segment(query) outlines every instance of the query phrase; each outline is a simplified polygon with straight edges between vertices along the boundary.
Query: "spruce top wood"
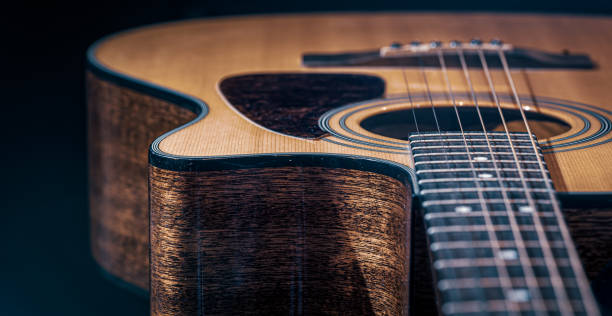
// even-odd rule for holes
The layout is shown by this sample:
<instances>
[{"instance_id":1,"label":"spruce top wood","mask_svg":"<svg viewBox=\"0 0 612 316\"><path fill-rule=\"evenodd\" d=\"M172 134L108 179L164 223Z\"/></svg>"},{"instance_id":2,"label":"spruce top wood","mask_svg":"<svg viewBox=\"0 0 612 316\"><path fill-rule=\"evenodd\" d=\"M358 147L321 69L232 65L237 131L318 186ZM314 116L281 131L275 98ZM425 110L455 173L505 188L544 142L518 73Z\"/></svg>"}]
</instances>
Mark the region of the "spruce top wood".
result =
<instances>
[{"instance_id":1,"label":"spruce top wood","mask_svg":"<svg viewBox=\"0 0 612 316\"><path fill-rule=\"evenodd\" d=\"M598 70L539 70L513 73L521 94L551 97L584 103L610 109L609 88L612 72L606 70L612 68L612 47L601 44L607 42L612 31L612 21L602 18L514 15L352 14L344 15L246 17L165 24L124 33L103 42L96 49L95 56L103 65L127 75L193 96L205 102L210 111L206 118L165 138L158 146L164 152L179 156L212 156L284 152L320 152L365 155L412 165L408 155L363 151L318 140L306 140L287 137L261 128L243 118L230 107L218 92L217 86L222 78L239 74L277 72L330 72L375 74L386 80L386 95L402 94L406 91L399 69L345 68L308 69L301 66L302 55L306 52L335 52L365 50L385 46L394 41L409 41L415 39L448 41L457 39L466 40L476 36L485 39L500 38L509 43L556 52L567 50L588 53L598 66ZM577 192L596 192L609 191L609 174L604 172L611 146L599 146L587 151L581 150L553 154L558 168L551 171L558 191ZM414 89L424 89L417 70L408 70L409 81L416 83ZM441 93L446 90L442 80L437 73L432 73L432 87ZM452 82L457 90L468 90L459 73L452 73ZM489 91L484 78L480 77L475 84L478 90ZM500 80L499 92L509 92L506 83ZM228 142L227 139L240 139L240 142ZM224 135L210 139L207 135Z\"/></svg>"},{"instance_id":2,"label":"spruce top wood","mask_svg":"<svg viewBox=\"0 0 612 316\"><path fill-rule=\"evenodd\" d=\"M408 313L412 308L407 284L421 277L414 269L410 243L415 244L414 223L406 196L410 192L420 197L434 273L438 312L445 314L599 315L598 309L562 215L556 192L568 200L580 193L596 198L605 207L612 190L612 175L607 167L612 148L612 89L612 19L590 17L471 14L389 14L383 13L235 17L161 24L120 33L93 45L89 56L90 152L92 180L92 244L97 261L110 273L143 289L149 284L141 272L149 269L152 314L265 313L333 313L344 309L363 314ZM147 198L143 147L150 145ZM473 38L501 39L505 42L468 41ZM323 276L343 286L330 286L318 278ZM147 257L150 228L150 263Z\"/></svg>"}]
</instances>

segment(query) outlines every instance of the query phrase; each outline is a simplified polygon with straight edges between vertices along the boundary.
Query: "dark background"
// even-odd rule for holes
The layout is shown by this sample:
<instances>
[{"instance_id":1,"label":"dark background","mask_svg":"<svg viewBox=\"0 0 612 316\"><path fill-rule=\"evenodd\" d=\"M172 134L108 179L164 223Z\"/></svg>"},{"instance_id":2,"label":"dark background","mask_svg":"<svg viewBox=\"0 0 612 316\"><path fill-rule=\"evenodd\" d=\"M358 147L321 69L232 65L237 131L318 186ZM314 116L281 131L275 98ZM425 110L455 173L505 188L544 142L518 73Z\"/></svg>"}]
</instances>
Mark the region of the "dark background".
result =
<instances>
[{"instance_id":1,"label":"dark background","mask_svg":"<svg viewBox=\"0 0 612 316\"><path fill-rule=\"evenodd\" d=\"M0 210L0 315L147 315L148 301L116 287L100 274L89 253L84 88L84 57L87 46L102 36L128 28L169 20L220 15L276 12L405 10L436 11L510 11L610 15L612 11L612 0L589 0L575 1L563 0L521 1L477 0L393 1L389 0L317 1L226 1L208 2L186 1L121 1L112 0L55 4L39 4L32 2L4 4L0 7L0 58L2 122L1 127L2 172Z\"/></svg>"}]
</instances>

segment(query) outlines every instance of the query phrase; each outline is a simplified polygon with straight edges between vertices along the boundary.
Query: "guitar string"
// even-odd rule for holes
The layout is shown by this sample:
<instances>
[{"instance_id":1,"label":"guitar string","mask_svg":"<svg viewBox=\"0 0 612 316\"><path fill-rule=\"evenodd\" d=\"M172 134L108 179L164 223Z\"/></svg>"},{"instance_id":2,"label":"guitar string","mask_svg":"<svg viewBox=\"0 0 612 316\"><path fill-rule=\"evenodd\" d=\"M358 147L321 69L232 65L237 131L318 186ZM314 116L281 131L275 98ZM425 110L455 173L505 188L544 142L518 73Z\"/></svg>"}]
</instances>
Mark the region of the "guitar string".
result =
<instances>
[{"instance_id":1,"label":"guitar string","mask_svg":"<svg viewBox=\"0 0 612 316\"><path fill-rule=\"evenodd\" d=\"M486 203L482 189L478 180L471 153L468 145L463 126L457 106L455 96L450 82L446 65L441 47L437 51L438 59L443 75L452 105L456 115L462 138L466 150L467 156L474 180L474 182L481 206L481 210L485 215L485 224L489 233L489 239L491 239L490 233L493 225L488 211L488 207ZM501 269L496 263L496 268L499 278L501 287L503 288L506 294L511 286L511 282L507 274L508 272L505 266L506 274L502 277ZM479 287L482 296L486 301L486 296L482 287ZM469 248L476 259L475 249L472 247ZM500 252L493 254L497 257ZM479 273L477 278L480 278ZM503 303L507 306L509 304ZM491 240L493 245L493 238L492 240ZM499 243L497 248L499 249Z\"/></svg>"},{"instance_id":2,"label":"guitar string","mask_svg":"<svg viewBox=\"0 0 612 316\"><path fill-rule=\"evenodd\" d=\"M586 276L580 263L579 258L567 229L563 221L563 215L550 181L544 181L546 187L549 195L554 213L557 221L557 225L560 231L568 252L571 266L576 278L584 307L588 315L599 315L599 311L589 286L586 280ZM499 58L502 64L506 78L513 94L514 99L519 110L528 134L532 147L535 152L537 147L529 125L513 79L511 75L506 57L504 52L500 46L497 50ZM542 177L547 177L542 160L537 154L536 157ZM567 295L562 303L571 308L571 304L567 303ZM565 288L561 279L561 284L565 294ZM553 266L556 271L556 264Z\"/></svg>"},{"instance_id":3,"label":"guitar string","mask_svg":"<svg viewBox=\"0 0 612 316\"><path fill-rule=\"evenodd\" d=\"M416 132L417 130L417 135L421 135L419 129L415 112L413 100L409 86L409 83L407 78L406 71L405 67L402 67L402 74L406 89L406 92L409 99L409 103L411 108L411 110L415 124Z\"/></svg>"},{"instance_id":4,"label":"guitar string","mask_svg":"<svg viewBox=\"0 0 612 316\"><path fill-rule=\"evenodd\" d=\"M438 132L441 136L441 131L434 104L432 95L428 80L426 74L424 64L421 56L419 56L418 59L420 70L422 74L423 80L426 88L427 94L428 99L432 109L433 115Z\"/></svg>"},{"instance_id":5,"label":"guitar string","mask_svg":"<svg viewBox=\"0 0 612 316\"><path fill-rule=\"evenodd\" d=\"M423 76L426 89L427 96L431 105L434 116L434 120L436 117L436 113L430 86L426 74L422 57L419 56L418 59L422 76ZM474 176L474 183L477 189L480 198L479 200L481 204L481 209L487 208L482 191L476 178ZM444 142L441 131L440 127L436 118L436 124L438 131L438 135L440 135L440 143L444 144L444 143L448 146L450 142L448 135L445 138L446 142ZM471 247L468 247L468 252L471 257L476 258L477 256L475 248ZM478 287L479 292L481 297L486 298L486 294L483 287ZM445 155L447 168L452 170L450 160L448 155ZM455 280L459 278L455 270L456 269L451 269L451 274L453 279ZM476 279L479 279L482 277L479 269L474 269ZM447 218L443 218L443 226L450 226L451 224ZM463 135L464 142L466 142L465 135ZM460 119L458 116L459 124L461 125ZM469 158L470 162L473 168L473 164Z\"/></svg>"},{"instance_id":6,"label":"guitar string","mask_svg":"<svg viewBox=\"0 0 612 316\"><path fill-rule=\"evenodd\" d=\"M418 128L418 123L415 112L415 108L413 100L412 95L406 73L406 69L407 68L403 67L401 69L402 75L410 105L412 114L414 120L415 128L417 132L417 135L420 135L419 126ZM406 304L405 314L410 314L408 313L409 309L408 304ZM410 255L407 251L406 256ZM410 135L407 135L408 141ZM408 296L405 300L409 300ZM407 228L408 230L408 226L407 224Z\"/></svg>"},{"instance_id":7,"label":"guitar string","mask_svg":"<svg viewBox=\"0 0 612 316\"><path fill-rule=\"evenodd\" d=\"M515 237L516 247L519 254L519 260L524 273L524 278L527 286L535 299L531 301L533 305L537 305L536 313L541 315L545 313L545 306L542 300L542 296L537 279L535 279L535 272L529 257L512 207L507 203L507 215L511 225L512 232ZM482 49L479 46L477 53L490 89L493 98L501 119L509 145L513 155L526 197L532 207L533 201L532 197L524 177L523 171L514 147L506 121L492 79L487 62ZM495 166L497 174L499 178L499 170ZM541 230L541 227L538 222L537 229ZM534 155L538 155L538 151L534 151ZM504 196L508 193L503 190Z\"/></svg>"},{"instance_id":8,"label":"guitar string","mask_svg":"<svg viewBox=\"0 0 612 316\"><path fill-rule=\"evenodd\" d=\"M509 270L505 262L501 259L499 242L497 239L496 232L493 230L490 215L487 208L486 213L487 229L491 243L496 245L494 259L498 268L498 273L503 271L503 276L500 274L500 282L504 282L504 293L506 298L504 301L505 304L510 306L515 314L517 313L517 306L515 302L507 300L510 296L511 281L509 278ZM457 55L459 58L464 77L468 85L471 98L476 110L483 132L491 158L495 165L496 158L491 146L489 138L484 121L469 72L463 50L459 44L456 48ZM505 269L499 269L499 266L503 266ZM499 186L503 186L501 182Z\"/></svg>"}]
</instances>

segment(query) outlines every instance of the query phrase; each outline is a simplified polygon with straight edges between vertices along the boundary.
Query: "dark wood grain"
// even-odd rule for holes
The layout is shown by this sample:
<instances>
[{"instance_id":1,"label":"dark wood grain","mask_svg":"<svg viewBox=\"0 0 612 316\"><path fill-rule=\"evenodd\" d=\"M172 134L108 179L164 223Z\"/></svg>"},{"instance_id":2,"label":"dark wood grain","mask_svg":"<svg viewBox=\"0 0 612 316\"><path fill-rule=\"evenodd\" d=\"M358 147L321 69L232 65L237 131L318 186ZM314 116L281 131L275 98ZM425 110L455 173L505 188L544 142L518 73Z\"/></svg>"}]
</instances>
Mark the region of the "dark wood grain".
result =
<instances>
[{"instance_id":1,"label":"dark wood grain","mask_svg":"<svg viewBox=\"0 0 612 316\"><path fill-rule=\"evenodd\" d=\"M167 102L100 79L91 73L87 73L87 82L89 149L90 216L91 226L91 246L94 257L101 267L117 278L144 290L148 290L149 265L148 260L148 216L147 159L149 146L156 137L194 118L195 114L190 111Z\"/></svg>"},{"instance_id":2,"label":"dark wood grain","mask_svg":"<svg viewBox=\"0 0 612 316\"><path fill-rule=\"evenodd\" d=\"M587 275L591 281L596 280L606 267L606 265L612 265L612 208L592 208L586 209L564 208L564 216Z\"/></svg>"},{"instance_id":3,"label":"dark wood grain","mask_svg":"<svg viewBox=\"0 0 612 316\"><path fill-rule=\"evenodd\" d=\"M147 153L149 145L155 137L195 117L192 112L162 100L98 78L88 73L89 126L91 227L91 244L95 259L109 274L147 291L149 278L148 243ZM612 214L610 209L587 209L565 208L564 213L589 278L595 281L604 271L605 267L612 259L612 233L610 229ZM246 177L245 171L219 172L215 188L209 192L225 197L227 201L239 201L247 208L249 204L243 189L230 194L233 188L248 178L253 187L260 187L261 200L255 204L255 209L261 209L262 202L270 205L287 219L290 211L299 209L302 215L306 207L313 208L316 203L320 209L333 196L340 197L347 192L342 190L334 193L336 186L309 187L301 189L310 204L303 204L301 198L296 199L295 186L293 193L283 192L280 196L292 195L292 200L271 201L277 194L264 198L264 193L271 180L258 172ZM435 305L430 268L421 220L415 218L412 242L413 257L405 263L412 262L411 277L411 310L415 313L434 313ZM344 266L353 283L348 288L354 291L348 296L356 299L364 295L363 286L365 280L354 267L368 262L368 256L353 257L354 266ZM351 177L354 187L366 188L372 180L372 173L351 171ZM192 198L184 192L172 192L173 183L169 182L166 189L176 204L182 198ZM358 253L343 242L335 243L322 239L338 248L337 252L343 254ZM193 286L187 283L164 287L164 290L173 289L180 292ZM371 200L357 201L360 196L354 192L349 207L356 207ZM353 310L373 311L375 305L352 306ZM343 213L339 204L332 203L328 211ZM227 183L220 180L225 175L232 176L233 172L240 174L244 178L229 177ZM178 265L173 272L179 278L185 266ZM288 303L286 293L282 291L279 302ZM209 210L216 209L217 205L205 204ZM171 308L170 301L164 301L164 308ZM318 270L321 278L330 276ZM330 293L341 288L336 287L324 293ZM374 184L368 191L373 192L377 190ZM182 308L184 303L179 301L176 308ZM326 232L320 229L321 236L326 236ZM288 246L278 248L286 252ZM285 268L290 263L285 257ZM152 300L163 300L155 295ZM255 179L260 179L262 183L256 184ZM322 198L317 204L317 194ZM268 304L273 295L268 295ZM236 204L226 203L224 207ZM329 295L332 299L339 296ZM358 187L357 181L363 181Z\"/></svg>"},{"instance_id":4,"label":"dark wood grain","mask_svg":"<svg viewBox=\"0 0 612 316\"><path fill-rule=\"evenodd\" d=\"M377 98L382 96L385 90L385 82L376 76L346 74L293 74L273 73L271 74L258 74L230 77L222 80L219 86L221 91L231 105L251 120L269 129L282 133L298 137L313 138L319 137L325 134L318 126L318 121L321 115L327 111L346 104Z\"/></svg>"},{"instance_id":5,"label":"dark wood grain","mask_svg":"<svg viewBox=\"0 0 612 316\"><path fill-rule=\"evenodd\" d=\"M365 315L382 314L399 315L408 309L408 290L410 237L410 189L394 178L364 171L315 167L288 167L199 172L179 172L150 167L151 214L151 315L236 314L356 314Z\"/></svg>"}]
</instances>

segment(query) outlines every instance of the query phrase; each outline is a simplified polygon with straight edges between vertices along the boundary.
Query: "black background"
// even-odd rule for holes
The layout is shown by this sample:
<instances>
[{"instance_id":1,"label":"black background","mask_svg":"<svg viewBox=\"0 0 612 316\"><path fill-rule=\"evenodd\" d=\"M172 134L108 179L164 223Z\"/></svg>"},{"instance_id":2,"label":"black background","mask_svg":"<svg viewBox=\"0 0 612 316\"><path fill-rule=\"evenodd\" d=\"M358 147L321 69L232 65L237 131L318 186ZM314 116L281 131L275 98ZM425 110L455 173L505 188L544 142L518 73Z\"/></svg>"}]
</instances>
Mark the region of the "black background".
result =
<instances>
[{"instance_id":1,"label":"black background","mask_svg":"<svg viewBox=\"0 0 612 316\"><path fill-rule=\"evenodd\" d=\"M147 315L149 302L110 284L98 271L89 252L86 162L85 106L84 101L84 58L86 48L95 40L110 33L141 25L177 19L234 14L277 12L404 10L437 11L508 11L611 15L612 0L585 0L579 1L557 0L530 1L470 0L400 1L383 0L323 1L226 1L208 2L186 1L112 1L66 2L59 4L24 2L0 5L0 64L2 120L0 193L0 315Z\"/></svg>"}]
</instances>

